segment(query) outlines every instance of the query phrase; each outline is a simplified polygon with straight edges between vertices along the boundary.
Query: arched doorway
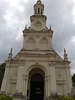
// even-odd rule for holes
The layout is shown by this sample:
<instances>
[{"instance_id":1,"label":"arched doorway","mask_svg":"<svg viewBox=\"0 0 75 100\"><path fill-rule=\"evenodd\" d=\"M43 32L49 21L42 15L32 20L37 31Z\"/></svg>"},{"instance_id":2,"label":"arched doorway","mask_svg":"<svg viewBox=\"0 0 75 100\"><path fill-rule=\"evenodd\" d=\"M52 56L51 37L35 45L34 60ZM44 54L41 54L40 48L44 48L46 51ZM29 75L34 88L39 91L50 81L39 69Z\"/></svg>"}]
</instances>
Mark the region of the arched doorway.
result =
<instances>
[{"instance_id":1,"label":"arched doorway","mask_svg":"<svg viewBox=\"0 0 75 100\"><path fill-rule=\"evenodd\" d=\"M30 100L44 100L44 74L43 70L39 69L40 68L36 68L32 70L31 70L29 74L30 78Z\"/></svg>"}]
</instances>

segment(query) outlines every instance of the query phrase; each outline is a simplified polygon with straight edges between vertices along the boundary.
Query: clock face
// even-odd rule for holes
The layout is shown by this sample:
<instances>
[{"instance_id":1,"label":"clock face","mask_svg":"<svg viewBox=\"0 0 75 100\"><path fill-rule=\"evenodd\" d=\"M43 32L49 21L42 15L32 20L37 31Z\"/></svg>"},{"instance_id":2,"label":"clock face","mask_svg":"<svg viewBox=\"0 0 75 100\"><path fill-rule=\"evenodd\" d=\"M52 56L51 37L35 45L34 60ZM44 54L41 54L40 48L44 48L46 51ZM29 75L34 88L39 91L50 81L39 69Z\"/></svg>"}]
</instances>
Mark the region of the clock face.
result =
<instances>
[{"instance_id":1,"label":"clock face","mask_svg":"<svg viewBox=\"0 0 75 100\"><path fill-rule=\"evenodd\" d=\"M38 20L37 22L35 22L34 26L39 27L43 26L42 25L42 22L41 24Z\"/></svg>"}]
</instances>

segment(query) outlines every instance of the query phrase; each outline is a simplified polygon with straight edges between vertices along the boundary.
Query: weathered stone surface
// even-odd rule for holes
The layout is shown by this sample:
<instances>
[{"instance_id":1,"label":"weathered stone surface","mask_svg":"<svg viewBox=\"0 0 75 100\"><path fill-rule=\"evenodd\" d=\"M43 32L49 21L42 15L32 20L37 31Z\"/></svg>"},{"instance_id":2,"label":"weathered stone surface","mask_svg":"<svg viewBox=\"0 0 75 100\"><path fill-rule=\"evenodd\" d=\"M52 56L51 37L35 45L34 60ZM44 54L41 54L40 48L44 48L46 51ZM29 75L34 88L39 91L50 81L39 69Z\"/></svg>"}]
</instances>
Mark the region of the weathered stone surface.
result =
<instances>
[{"instance_id":1,"label":"weathered stone surface","mask_svg":"<svg viewBox=\"0 0 75 100\"><path fill-rule=\"evenodd\" d=\"M31 90L30 92L31 85L30 85L32 80L31 80L33 75L38 74L43 78L44 86L43 88L44 96L45 99L56 100L58 99L57 95L53 96L52 94L56 94L60 95L64 94L67 95L71 93L72 86L70 70L70 65L69 67L70 61L68 61L68 56L67 58L66 50L64 50L64 59L61 58L56 52L53 48L52 45L52 41L53 31L50 25L50 29L49 30L46 26L46 23L47 17L43 15L44 7L44 5L38 0L34 7L34 15L30 17L31 21L31 27L27 28L27 25L23 31L23 36L24 38L23 43L23 47L19 53L12 59L12 49L9 55L8 59L6 62L6 67L4 76L2 84L1 91L5 91L6 94L14 95L14 100L20 100L29 99L25 97L29 97L30 99ZM17 90L17 93L22 93L20 94L16 94L15 93ZM36 81L39 79L35 78ZM38 8L39 6L40 4L40 8ZM39 5L38 3L39 1Z\"/></svg>"}]
</instances>

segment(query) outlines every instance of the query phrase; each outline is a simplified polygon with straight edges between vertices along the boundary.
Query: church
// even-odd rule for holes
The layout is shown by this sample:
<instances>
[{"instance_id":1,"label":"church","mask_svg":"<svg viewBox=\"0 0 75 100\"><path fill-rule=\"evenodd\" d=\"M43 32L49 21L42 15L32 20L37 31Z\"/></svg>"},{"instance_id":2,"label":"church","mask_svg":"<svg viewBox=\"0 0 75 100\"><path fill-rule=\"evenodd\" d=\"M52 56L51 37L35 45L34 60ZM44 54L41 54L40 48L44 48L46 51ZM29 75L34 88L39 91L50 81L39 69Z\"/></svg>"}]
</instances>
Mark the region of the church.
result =
<instances>
[{"instance_id":1,"label":"church","mask_svg":"<svg viewBox=\"0 0 75 100\"><path fill-rule=\"evenodd\" d=\"M13 58L12 57L12 48L9 54L8 59L6 62L6 67L4 77L2 82L1 91L2 91L11 96L14 96L14 100L25 100L24 98L32 100L51 100L48 98L52 95L63 95L61 94L67 95L71 94L72 84L71 80L70 67L70 63L72 62L68 61L68 59L67 54L65 48L64 51L64 59L61 58L52 47L52 43L53 31L50 26L49 30L46 26L47 17L44 14L44 6L41 1L42 0L37 0L36 4L34 6L34 15L30 16L30 22L31 24L29 28L28 29L26 25L25 28L23 31L23 46L20 52Z\"/></svg>"}]
</instances>

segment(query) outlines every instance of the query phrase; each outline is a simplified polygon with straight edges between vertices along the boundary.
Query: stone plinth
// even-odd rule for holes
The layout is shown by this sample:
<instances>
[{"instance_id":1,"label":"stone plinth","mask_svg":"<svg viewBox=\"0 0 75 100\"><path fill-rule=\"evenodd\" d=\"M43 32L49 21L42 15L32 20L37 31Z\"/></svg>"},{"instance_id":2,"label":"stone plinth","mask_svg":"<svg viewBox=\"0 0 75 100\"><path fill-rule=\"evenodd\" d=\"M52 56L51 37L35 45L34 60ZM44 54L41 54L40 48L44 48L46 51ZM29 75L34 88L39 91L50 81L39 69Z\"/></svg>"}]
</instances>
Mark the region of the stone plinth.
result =
<instances>
[{"instance_id":1,"label":"stone plinth","mask_svg":"<svg viewBox=\"0 0 75 100\"><path fill-rule=\"evenodd\" d=\"M2 95L6 93L4 91L0 91L0 95Z\"/></svg>"},{"instance_id":2,"label":"stone plinth","mask_svg":"<svg viewBox=\"0 0 75 100\"><path fill-rule=\"evenodd\" d=\"M28 97L23 96L22 93L15 93L13 96L13 100L29 100Z\"/></svg>"},{"instance_id":3,"label":"stone plinth","mask_svg":"<svg viewBox=\"0 0 75 100\"><path fill-rule=\"evenodd\" d=\"M57 94L53 94L51 95L49 100L59 100L59 96Z\"/></svg>"}]
</instances>

